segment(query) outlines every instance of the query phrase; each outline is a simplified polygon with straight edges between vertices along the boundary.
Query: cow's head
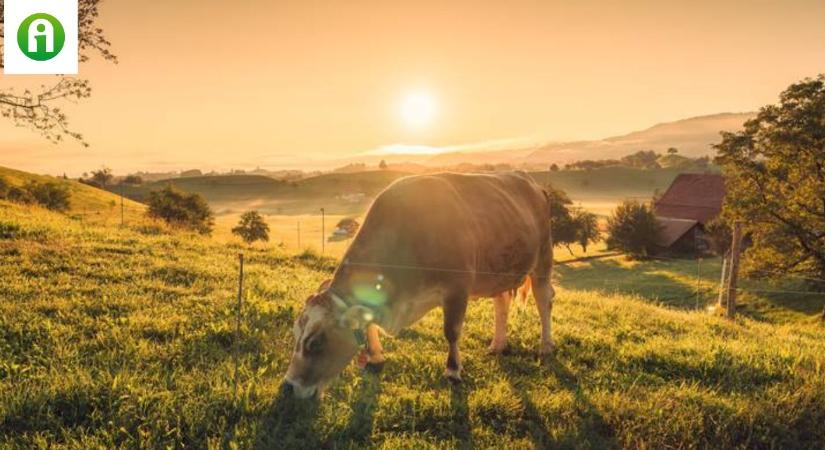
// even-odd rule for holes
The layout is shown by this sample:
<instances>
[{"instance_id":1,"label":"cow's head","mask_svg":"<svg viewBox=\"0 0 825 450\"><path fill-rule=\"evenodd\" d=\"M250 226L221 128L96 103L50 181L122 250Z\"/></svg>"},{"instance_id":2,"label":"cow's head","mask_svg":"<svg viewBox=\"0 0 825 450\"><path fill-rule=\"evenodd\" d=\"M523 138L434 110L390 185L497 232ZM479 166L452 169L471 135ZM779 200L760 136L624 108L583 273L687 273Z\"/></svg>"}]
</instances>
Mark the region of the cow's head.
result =
<instances>
[{"instance_id":1,"label":"cow's head","mask_svg":"<svg viewBox=\"0 0 825 450\"><path fill-rule=\"evenodd\" d=\"M366 325L365 312L357 306L347 306L329 290L326 289L308 298L303 310L296 320L293 329L295 340L294 350L285 379L285 388L292 390L297 397L306 398L316 394L341 372L359 351L359 343L354 330L362 330Z\"/></svg>"}]
</instances>

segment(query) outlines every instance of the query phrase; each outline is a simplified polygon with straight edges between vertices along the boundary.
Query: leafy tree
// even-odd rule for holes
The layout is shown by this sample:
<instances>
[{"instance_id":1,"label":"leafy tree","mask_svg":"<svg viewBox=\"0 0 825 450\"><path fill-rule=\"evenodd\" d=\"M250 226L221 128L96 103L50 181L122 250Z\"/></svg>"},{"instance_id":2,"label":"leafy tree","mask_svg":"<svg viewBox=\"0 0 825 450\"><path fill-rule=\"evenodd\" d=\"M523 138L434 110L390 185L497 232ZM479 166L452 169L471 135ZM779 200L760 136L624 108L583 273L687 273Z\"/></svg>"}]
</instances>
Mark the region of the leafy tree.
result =
<instances>
[{"instance_id":1,"label":"leafy tree","mask_svg":"<svg viewBox=\"0 0 825 450\"><path fill-rule=\"evenodd\" d=\"M111 169L104 167L100 168L102 169L96 170L91 171L91 181L95 184L99 186L104 188L112 183L113 177Z\"/></svg>"},{"instance_id":2,"label":"leafy tree","mask_svg":"<svg viewBox=\"0 0 825 450\"><path fill-rule=\"evenodd\" d=\"M387 169L388 167L388 166L385 160L382 159L379 164L379 168L383 170Z\"/></svg>"},{"instance_id":3,"label":"leafy tree","mask_svg":"<svg viewBox=\"0 0 825 450\"><path fill-rule=\"evenodd\" d=\"M670 154L676 154L678 153L678 149L674 147L670 147L667 149L667 153Z\"/></svg>"},{"instance_id":4,"label":"leafy tree","mask_svg":"<svg viewBox=\"0 0 825 450\"><path fill-rule=\"evenodd\" d=\"M243 213L237 226L232 229L232 233L240 237L248 244L250 244L258 240L265 241L265 242L269 241L269 228L263 218L258 212L253 210Z\"/></svg>"},{"instance_id":5,"label":"leafy tree","mask_svg":"<svg viewBox=\"0 0 825 450\"><path fill-rule=\"evenodd\" d=\"M195 193L189 193L181 191L170 185L162 189L150 192L148 199L148 209L147 214L152 217L161 219L172 225L194 230L202 234L210 234L214 225L214 215L203 197Z\"/></svg>"},{"instance_id":6,"label":"leafy tree","mask_svg":"<svg viewBox=\"0 0 825 450\"><path fill-rule=\"evenodd\" d=\"M559 166L555 163L553 163L550 167L550 171L553 172L559 171Z\"/></svg>"},{"instance_id":7,"label":"leafy tree","mask_svg":"<svg viewBox=\"0 0 825 450\"><path fill-rule=\"evenodd\" d=\"M577 209L572 212L571 218L575 226L575 240L586 254L588 245L592 243L597 243L601 238L598 226L598 220L595 214L579 209Z\"/></svg>"},{"instance_id":8,"label":"leafy tree","mask_svg":"<svg viewBox=\"0 0 825 450\"><path fill-rule=\"evenodd\" d=\"M621 158L621 163L622 163L630 167L645 169L653 169L660 168L658 161L660 155L654 151L650 150L651 151L639 151Z\"/></svg>"},{"instance_id":9,"label":"leafy tree","mask_svg":"<svg viewBox=\"0 0 825 450\"><path fill-rule=\"evenodd\" d=\"M58 81L50 85L43 86L38 90L28 90L18 91L14 89L0 90L0 117L11 120L15 125L32 129L54 143L61 142L65 136L74 139L83 145L88 146L81 134L70 130L67 116L59 106L62 102L74 102L91 96L91 86L87 80L71 77L61 77ZM103 31L97 22L101 0L78 0L78 17L79 61L86 62L92 53L97 53L105 60L117 62L116 56L110 51L110 43L105 37ZM5 36L5 29L0 21L0 38ZM0 0L0 18L4 13L4 2ZM0 68L4 67L2 61L0 61ZM3 45L0 39L0 51Z\"/></svg>"},{"instance_id":10,"label":"leafy tree","mask_svg":"<svg viewBox=\"0 0 825 450\"><path fill-rule=\"evenodd\" d=\"M620 204L608 219L608 235L607 242L608 248L621 250L632 257L647 257L654 249L660 233L661 228L656 219L652 209L649 205L640 203L634 200L627 200Z\"/></svg>"},{"instance_id":11,"label":"leafy tree","mask_svg":"<svg viewBox=\"0 0 825 450\"><path fill-rule=\"evenodd\" d=\"M753 243L745 253L743 268L746 272L761 271L779 274L794 272L825 280L825 74L790 85L781 95L779 104L762 107L757 116L745 123L743 131L722 133L723 141L715 146L718 152L716 161L723 169L727 192L723 214L728 221L742 221Z\"/></svg>"},{"instance_id":12,"label":"leafy tree","mask_svg":"<svg viewBox=\"0 0 825 450\"><path fill-rule=\"evenodd\" d=\"M143 180L140 176L136 175L127 175L122 181L123 184L132 185L139 185L143 184Z\"/></svg>"},{"instance_id":13,"label":"leafy tree","mask_svg":"<svg viewBox=\"0 0 825 450\"><path fill-rule=\"evenodd\" d=\"M62 183L48 182L40 183L32 180L27 183L24 188L36 202L45 207L52 210L65 211L70 208L70 200L71 194L67 185Z\"/></svg>"}]
</instances>

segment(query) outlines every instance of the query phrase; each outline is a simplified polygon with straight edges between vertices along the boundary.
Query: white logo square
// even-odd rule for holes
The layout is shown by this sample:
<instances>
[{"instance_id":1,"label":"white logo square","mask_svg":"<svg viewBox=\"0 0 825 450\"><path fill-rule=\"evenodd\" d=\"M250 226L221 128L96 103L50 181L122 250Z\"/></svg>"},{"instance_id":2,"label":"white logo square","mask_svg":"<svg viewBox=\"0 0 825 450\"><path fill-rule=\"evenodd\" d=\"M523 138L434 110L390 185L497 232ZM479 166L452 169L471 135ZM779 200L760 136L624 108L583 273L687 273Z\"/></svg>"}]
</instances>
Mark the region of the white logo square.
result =
<instances>
[{"instance_id":1,"label":"white logo square","mask_svg":"<svg viewBox=\"0 0 825 450\"><path fill-rule=\"evenodd\" d=\"M5 74L78 74L78 5L77 0L4 0L4 45L3 58Z\"/></svg>"}]
</instances>

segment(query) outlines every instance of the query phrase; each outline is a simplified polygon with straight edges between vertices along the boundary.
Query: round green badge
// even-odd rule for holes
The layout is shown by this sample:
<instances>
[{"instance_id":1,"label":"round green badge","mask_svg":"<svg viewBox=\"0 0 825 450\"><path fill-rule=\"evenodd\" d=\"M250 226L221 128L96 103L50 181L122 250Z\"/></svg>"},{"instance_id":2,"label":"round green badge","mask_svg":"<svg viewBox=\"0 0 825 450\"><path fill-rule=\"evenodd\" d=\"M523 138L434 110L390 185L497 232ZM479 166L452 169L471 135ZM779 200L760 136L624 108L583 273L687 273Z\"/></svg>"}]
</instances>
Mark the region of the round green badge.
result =
<instances>
[{"instance_id":1,"label":"round green badge","mask_svg":"<svg viewBox=\"0 0 825 450\"><path fill-rule=\"evenodd\" d=\"M63 48L65 41L65 32L61 23L54 17L45 13L37 13L29 16L23 21L18 29L17 36L18 45L20 49L28 58L38 61L45 61L54 58Z\"/></svg>"}]
</instances>

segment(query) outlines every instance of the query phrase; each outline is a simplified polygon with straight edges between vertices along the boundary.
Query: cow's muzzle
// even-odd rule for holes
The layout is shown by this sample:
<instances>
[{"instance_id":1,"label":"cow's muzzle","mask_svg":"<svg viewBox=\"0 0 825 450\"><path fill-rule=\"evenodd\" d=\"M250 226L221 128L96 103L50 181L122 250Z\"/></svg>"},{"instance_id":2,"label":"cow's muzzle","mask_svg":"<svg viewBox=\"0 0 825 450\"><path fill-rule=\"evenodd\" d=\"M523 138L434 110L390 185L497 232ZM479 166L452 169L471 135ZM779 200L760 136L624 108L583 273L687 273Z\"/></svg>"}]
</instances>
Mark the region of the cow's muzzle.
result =
<instances>
[{"instance_id":1,"label":"cow's muzzle","mask_svg":"<svg viewBox=\"0 0 825 450\"><path fill-rule=\"evenodd\" d=\"M317 392L317 387L313 386L305 387L295 382L288 379L285 379L281 386L281 391L282 395L287 396L293 396L299 399L306 399L314 396Z\"/></svg>"}]
</instances>

